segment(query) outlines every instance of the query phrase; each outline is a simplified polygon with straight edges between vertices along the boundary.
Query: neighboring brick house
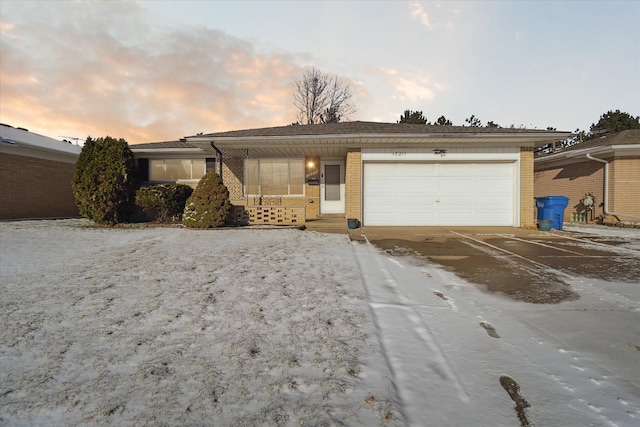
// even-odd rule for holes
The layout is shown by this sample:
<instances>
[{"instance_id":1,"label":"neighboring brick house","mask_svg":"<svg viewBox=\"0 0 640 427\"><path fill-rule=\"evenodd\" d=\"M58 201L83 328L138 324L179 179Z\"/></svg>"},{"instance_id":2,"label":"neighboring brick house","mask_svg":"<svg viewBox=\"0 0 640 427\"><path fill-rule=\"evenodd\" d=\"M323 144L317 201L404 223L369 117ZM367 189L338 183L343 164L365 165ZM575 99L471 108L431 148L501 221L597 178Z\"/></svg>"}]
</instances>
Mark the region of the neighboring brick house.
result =
<instances>
[{"instance_id":1,"label":"neighboring brick house","mask_svg":"<svg viewBox=\"0 0 640 427\"><path fill-rule=\"evenodd\" d=\"M1 124L0 129L0 181L2 185L0 192L0 219L55 218L80 216L74 200L71 187L76 162L82 147L36 134L23 129Z\"/></svg>"},{"instance_id":2,"label":"neighboring brick house","mask_svg":"<svg viewBox=\"0 0 640 427\"><path fill-rule=\"evenodd\" d=\"M533 205L533 152L538 147L567 138L571 133L538 130L421 125L354 121L341 123L287 126L214 133L187 137L178 142L131 145L142 172L148 171L149 182L189 179L192 184L206 170L218 170L229 190L232 203L253 218L255 210L279 210L272 215L287 215L288 210L309 220L324 215L336 215L359 220L364 226L534 226Z\"/></svg>"},{"instance_id":3,"label":"neighboring brick house","mask_svg":"<svg viewBox=\"0 0 640 427\"><path fill-rule=\"evenodd\" d=\"M565 210L564 221L591 222L600 219L607 221L623 221L640 222L640 130L626 130L621 132L586 141L572 146L541 154L535 157L535 197L561 195L569 198L569 204ZM590 199L594 200L592 207Z\"/></svg>"}]
</instances>

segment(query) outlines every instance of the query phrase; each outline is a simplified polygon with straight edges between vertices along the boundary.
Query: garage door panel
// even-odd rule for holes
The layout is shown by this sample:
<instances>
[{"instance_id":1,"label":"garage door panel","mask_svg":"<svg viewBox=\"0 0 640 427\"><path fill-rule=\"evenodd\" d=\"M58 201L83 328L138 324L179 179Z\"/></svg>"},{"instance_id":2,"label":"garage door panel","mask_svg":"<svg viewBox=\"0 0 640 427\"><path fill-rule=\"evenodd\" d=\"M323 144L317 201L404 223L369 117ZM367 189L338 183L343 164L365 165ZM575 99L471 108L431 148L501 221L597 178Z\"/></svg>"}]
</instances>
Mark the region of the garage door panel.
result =
<instances>
[{"instance_id":1,"label":"garage door panel","mask_svg":"<svg viewBox=\"0 0 640 427\"><path fill-rule=\"evenodd\" d=\"M475 180L476 188L484 193L499 192L503 192L506 190L512 190L513 183L511 177L507 178L479 178Z\"/></svg>"},{"instance_id":2,"label":"garage door panel","mask_svg":"<svg viewBox=\"0 0 640 427\"><path fill-rule=\"evenodd\" d=\"M497 176L512 178L513 168L511 163L494 163L492 164L475 164L471 169L475 176L481 177L484 176L495 177L499 177Z\"/></svg>"},{"instance_id":3,"label":"garage door panel","mask_svg":"<svg viewBox=\"0 0 640 427\"><path fill-rule=\"evenodd\" d=\"M439 188L442 192L449 193L457 193L461 192L468 193L471 188L472 190L475 186L474 180L470 178L465 178L452 177L445 179L439 179Z\"/></svg>"},{"instance_id":4,"label":"garage door panel","mask_svg":"<svg viewBox=\"0 0 640 427\"><path fill-rule=\"evenodd\" d=\"M426 181L425 178L412 178L410 179L406 178L399 181L403 184L398 189L398 191L404 194L427 194L431 191L436 190L436 184L432 182Z\"/></svg>"},{"instance_id":5,"label":"garage door panel","mask_svg":"<svg viewBox=\"0 0 640 427\"><path fill-rule=\"evenodd\" d=\"M506 195L485 195L478 198L475 205L477 208L485 210L487 209L498 210L503 210L503 207L511 203L512 199Z\"/></svg>"},{"instance_id":6,"label":"garage door panel","mask_svg":"<svg viewBox=\"0 0 640 427\"><path fill-rule=\"evenodd\" d=\"M364 163L364 225L513 225L514 199L514 163Z\"/></svg>"},{"instance_id":7,"label":"garage door panel","mask_svg":"<svg viewBox=\"0 0 640 427\"><path fill-rule=\"evenodd\" d=\"M400 197L400 205L406 209L411 210L413 207L421 211L426 207L434 206L435 202L435 197L405 196Z\"/></svg>"}]
</instances>

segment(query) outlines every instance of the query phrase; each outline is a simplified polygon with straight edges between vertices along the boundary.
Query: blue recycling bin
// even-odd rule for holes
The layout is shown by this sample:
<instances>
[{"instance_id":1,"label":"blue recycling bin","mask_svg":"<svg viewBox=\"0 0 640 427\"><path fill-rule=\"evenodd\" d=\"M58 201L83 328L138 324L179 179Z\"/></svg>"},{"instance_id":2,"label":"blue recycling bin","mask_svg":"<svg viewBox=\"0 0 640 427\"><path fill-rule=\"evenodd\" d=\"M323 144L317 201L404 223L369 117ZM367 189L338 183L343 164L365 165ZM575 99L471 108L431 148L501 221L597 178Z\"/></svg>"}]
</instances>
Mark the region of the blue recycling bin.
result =
<instances>
[{"instance_id":1,"label":"blue recycling bin","mask_svg":"<svg viewBox=\"0 0 640 427\"><path fill-rule=\"evenodd\" d=\"M546 220L552 220L552 228L559 230L563 230L564 210L568 204L569 199L564 196L547 196L535 198L537 210L537 221Z\"/></svg>"}]
</instances>

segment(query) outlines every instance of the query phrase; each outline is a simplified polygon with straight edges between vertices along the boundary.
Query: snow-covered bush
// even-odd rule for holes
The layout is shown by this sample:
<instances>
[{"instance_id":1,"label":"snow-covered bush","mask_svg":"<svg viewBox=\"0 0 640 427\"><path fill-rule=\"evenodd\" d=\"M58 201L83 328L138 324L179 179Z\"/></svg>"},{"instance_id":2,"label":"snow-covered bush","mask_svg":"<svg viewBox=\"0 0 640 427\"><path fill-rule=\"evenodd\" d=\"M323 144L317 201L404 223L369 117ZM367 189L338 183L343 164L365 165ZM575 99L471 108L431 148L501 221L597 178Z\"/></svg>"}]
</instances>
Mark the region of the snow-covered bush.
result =
<instances>
[{"instance_id":1,"label":"snow-covered bush","mask_svg":"<svg viewBox=\"0 0 640 427\"><path fill-rule=\"evenodd\" d=\"M88 137L77 160L72 185L75 201L81 215L97 223L112 225L127 221L134 204L135 193L137 186L137 170L134 157L125 139L116 139L108 136L102 138L94 139Z\"/></svg>"},{"instance_id":2,"label":"snow-covered bush","mask_svg":"<svg viewBox=\"0 0 640 427\"><path fill-rule=\"evenodd\" d=\"M206 173L189 199L186 204L182 219L183 225L192 228L211 228L224 226L229 218L231 210L231 204L229 200L229 193L221 178L215 172L211 171Z\"/></svg>"},{"instance_id":3,"label":"snow-covered bush","mask_svg":"<svg viewBox=\"0 0 640 427\"><path fill-rule=\"evenodd\" d=\"M170 184L162 184L142 187L136 191L135 205L143 211L147 220L162 223L169 222L180 221L185 208L186 202L193 192L193 189L187 185L174 183Z\"/></svg>"}]
</instances>

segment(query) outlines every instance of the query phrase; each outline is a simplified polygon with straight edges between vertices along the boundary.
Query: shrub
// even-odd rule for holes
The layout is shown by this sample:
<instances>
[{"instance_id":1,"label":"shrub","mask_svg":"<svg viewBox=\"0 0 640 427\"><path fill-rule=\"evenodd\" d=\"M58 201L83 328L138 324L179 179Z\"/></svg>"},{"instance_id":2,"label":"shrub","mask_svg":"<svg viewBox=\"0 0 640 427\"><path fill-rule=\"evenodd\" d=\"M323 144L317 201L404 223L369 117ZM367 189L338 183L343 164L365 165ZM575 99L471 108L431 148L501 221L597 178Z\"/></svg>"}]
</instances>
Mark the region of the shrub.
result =
<instances>
[{"instance_id":1,"label":"shrub","mask_svg":"<svg viewBox=\"0 0 640 427\"><path fill-rule=\"evenodd\" d=\"M137 184L137 171L134 157L125 139L116 139L108 136L103 138L94 139L88 137L78 158L72 183L72 188L76 204L79 209L80 214L97 223L113 225L127 220L132 210Z\"/></svg>"},{"instance_id":2,"label":"shrub","mask_svg":"<svg viewBox=\"0 0 640 427\"><path fill-rule=\"evenodd\" d=\"M181 184L160 184L140 188L136 193L135 202L138 207L145 213L148 220L162 223L167 222L180 221L186 204L187 199L192 195L193 189L187 185Z\"/></svg>"},{"instance_id":3,"label":"shrub","mask_svg":"<svg viewBox=\"0 0 640 427\"><path fill-rule=\"evenodd\" d=\"M192 228L210 228L224 226L228 220L231 210L231 205L229 199L229 192L219 176L215 172L211 171L206 173L189 199L186 204L182 220L184 226Z\"/></svg>"}]
</instances>

